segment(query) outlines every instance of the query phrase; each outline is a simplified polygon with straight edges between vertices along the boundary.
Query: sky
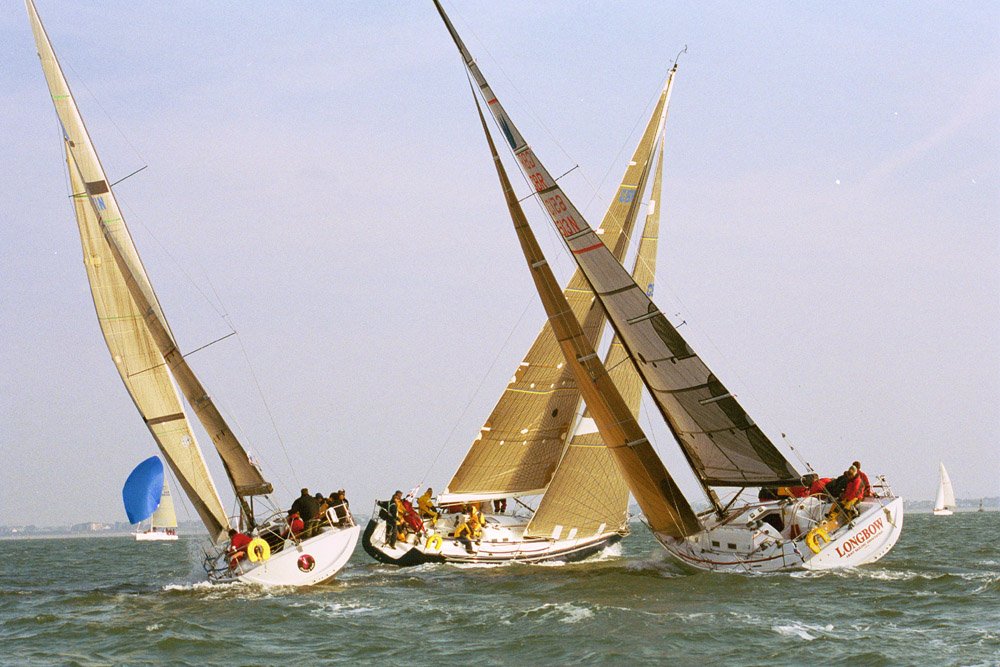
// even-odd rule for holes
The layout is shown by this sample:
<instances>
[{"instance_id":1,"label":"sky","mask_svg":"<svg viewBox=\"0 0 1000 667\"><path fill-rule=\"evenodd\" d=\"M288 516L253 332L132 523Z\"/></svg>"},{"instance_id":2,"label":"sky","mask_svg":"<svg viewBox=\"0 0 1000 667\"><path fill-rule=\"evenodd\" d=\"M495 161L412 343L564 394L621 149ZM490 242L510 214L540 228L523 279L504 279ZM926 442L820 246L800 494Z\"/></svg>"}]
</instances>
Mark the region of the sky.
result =
<instances>
[{"instance_id":1,"label":"sky","mask_svg":"<svg viewBox=\"0 0 1000 667\"><path fill-rule=\"evenodd\" d=\"M993 3L847 2L821 6L755 2L485 3L451 0L445 5L495 91L538 155L561 184L592 225L600 221L671 63L682 49L667 125L657 303L770 437L801 469L799 455L823 474L837 474L856 458L906 498L932 499L943 460L960 498L1000 495L1000 183L1000 6ZM301 486L326 492L345 487L355 509L366 513L374 498L421 484L443 489L545 318L507 215L457 51L430 2L388 3L37 2L110 180L144 169L115 187L127 221L181 348L192 352L236 330L237 334L190 355L190 363L277 487L276 500L290 502ZM124 521L119 488L132 467L156 449L111 363L94 315L70 201L59 128L40 70L24 7L11 0L0 5L3 69L0 93L0 273L0 524ZM659 418L648 409L640 422L690 499L701 493ZM559 279L567 280L574 266L541 210L529 201L525 209ZM218 483L225 483L220 464L209 456Z\"/></svg>"}]
</instances>

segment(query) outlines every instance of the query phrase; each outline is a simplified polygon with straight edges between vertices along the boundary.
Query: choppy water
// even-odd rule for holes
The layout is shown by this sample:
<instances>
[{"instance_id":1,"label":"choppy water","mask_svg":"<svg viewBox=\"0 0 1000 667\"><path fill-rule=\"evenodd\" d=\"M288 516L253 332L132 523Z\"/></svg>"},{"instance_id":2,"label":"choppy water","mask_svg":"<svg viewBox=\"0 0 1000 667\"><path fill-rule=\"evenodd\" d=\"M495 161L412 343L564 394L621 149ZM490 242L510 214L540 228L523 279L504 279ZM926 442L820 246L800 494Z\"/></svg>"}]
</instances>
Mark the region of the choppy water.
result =
<instances>
[{"instance_id":1,"label":"choppy water","mask_svg":"<svg viewBox=\"0 0 1000 667\"><path fill-rule=\"evenodd\" d=\"M573 565L470 567L435 565L402 570L372 562L360 549L335 584L303 591L267 591L243 585L213 587L199 582L197 544L191 539L162 544L139 544L126 538L0 541L0 662L7 664L318 664L335 662L397 664L631 664L730 665L834 664L853 665L1000 665L1000 513L972 513L945 518L910 515L898 546L879 564L841 573L743 576L687 573L673 564L640 524L616 550L595 561Z\"/></svg>"}]
</instances>

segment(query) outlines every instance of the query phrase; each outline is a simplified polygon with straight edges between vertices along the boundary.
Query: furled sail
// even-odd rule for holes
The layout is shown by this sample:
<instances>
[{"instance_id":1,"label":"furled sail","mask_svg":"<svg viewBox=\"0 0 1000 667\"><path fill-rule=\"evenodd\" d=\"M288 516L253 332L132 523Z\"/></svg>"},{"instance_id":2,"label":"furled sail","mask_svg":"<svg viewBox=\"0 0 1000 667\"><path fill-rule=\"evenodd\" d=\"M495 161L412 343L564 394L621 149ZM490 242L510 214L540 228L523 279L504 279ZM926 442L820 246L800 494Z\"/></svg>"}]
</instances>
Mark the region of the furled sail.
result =
<instances>
[{"instance_id":1,"label":"furled sail","mask_svg":"<svg viewBox=\"0 0 1000 667\"><path fill-rule=\"evenodd\" d=\"M471 73L519 163L541 199L547 212L608 315L613 326L636 365L644 383L703 486L742 486L780 485L798 483L799 474L749 417L733 396L695 353L613 255L537 158L499 102L438 2L434 0Z\"/></svg>"},{"instance_id":2,"label":"furled sail","mask_svg":"<svg viewBox=\"0 0 1000 667\"><path fill-rule=\"evenodd\" d=\"M507 496L539 494L545 490L563 454L581 395L570 370L566 368L561 350L550 325L546 323L529 349L439 501L449 502ZM665 86L601 225L601 233L619 262L624 257L640 208L640 196L648 179L650 158L664 122L670 86ZM577 269L563 292L573 312L583 324L585 333L593 346L597 346L606 323L603 309L594 307L593 295L583 274Z\"/></svg>"},{"instance_id":3,"label":"furled sail","mask_svg":"<svg viewBox=\"0 0 1000 667\"><path fill-rule=\"evenodd\" d=\"M594 420L598 424L606 446L610 451L652 528L660 533L679 537L696 533L701 529L698 519L641 430L569 306L529 226L497 152L477 98L473 92L480 118L494 161L511 217L534 282L568 366L571 370Z\"/></svg>"},{"instance_id":4,"label":"furled sail","mask_svg":"<svg viewBox=\"0 0 1000 667\"><path fill-rule=\"evenodd\" d=\"M177 522L174 503L166 481L164 481L160 498L160 503L150 518L152 528L177 528Z\"/></svg>"},{"instance_id":5,"label":"furled sail","mask_svg":"<svg viewBox=\"0 0 1000 667\"><path fill-rule=\"evenodd\" d=\"M173 339L104 172L47 36L31 0L26 4L44 74L62 127L75 211L83 247L84 261L99 322L111 355L127 389L180 484L214 539L222 539L228 526L228 519L174 387L165 358L151 332L143 323L144 315L161 323L162 336L173 347Z\"/></svg>"},{"instance_id":6,"label":"furled sail","mask_svg":"<svg viewBox=\"0 0 1000 667\"><path fill-rule=\"evenodd\" d=\"M629 488L621 475L611 473L617 466L588 410L573 435L546 491L525 531L525 537L553 537L577 535L581 537L609 530L622 529L627 525ZM659 229L660 202L663 162L663 140L661 136L653 180L651 196L632 275L637 283L647 285L647 292L651 294L655 275ZM611 378L634 417L638 420L642 393L642 383L619 338L615 335L605 358L604 364ZM668 92L674 75L672 69L667 86Z\"/></svg>"}]
</instances>

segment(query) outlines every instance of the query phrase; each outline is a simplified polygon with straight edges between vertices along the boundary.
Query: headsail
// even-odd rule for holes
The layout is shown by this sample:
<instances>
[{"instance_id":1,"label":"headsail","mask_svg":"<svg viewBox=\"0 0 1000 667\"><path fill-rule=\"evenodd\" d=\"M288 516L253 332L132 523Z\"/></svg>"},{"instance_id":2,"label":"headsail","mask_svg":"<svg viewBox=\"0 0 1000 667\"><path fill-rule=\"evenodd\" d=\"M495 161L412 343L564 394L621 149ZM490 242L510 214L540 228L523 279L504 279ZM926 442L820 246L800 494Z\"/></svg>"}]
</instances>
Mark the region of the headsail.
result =
<instances>
[{"instance_id":1,"label":"headsail","mask_svg":"<svg viewBox=\"0 0 1000 667\"><path fill-rule=\"evenodd\" d=\"M548 488L525 531L525 536L547 537L573 533L583 536L611 529L622 529L626 526L629 489L621 475L609 474L617 466L588 410L573 434ZM641 236L633 274L637 283L648 285L651 291L655 274L660 208L658 204L660 196L663 164L663 146L662 131L668 109L665 105L659 121L659 146L648 211ZM619 338L615 336L607 353L604 364L617 388L634 416L638 420L642 383ZM673 77L671 70L665 90L667 105ZM637 201L641 200L643 188L631 193ZM601 322L605 321L602 308L593 308L602 315ZM653 144L645 155L652 155Z\"/></svg>"},{"instance_id":2,"label":"headsail","mask_svg":"<svg viewBox=\"0 0 1000 667\"><path fill-rule=\"evenodd\" d=\"M645 437L570 308L529 226L497 152L477 98L473 92L483 129L490 148L512 220L538 292L568 366L572 371L585 401L601 431L603 438L653 529L667 535L684 536L700 531L700 525L693 511Z\"/></svg>"},{"instance_id":3,"label":"headsail","mask_svg":"<svg viewBox=\"0 0 1000 667\"><path fill-rule=\"evenodd\" d=\"M542 200L546 210L606 311L614 328L637 366L644 383L703 486L755 486L799 483L799 474L749 417L733 396L719 381L616 259L534 154L497 99L439 3L435 0L437 7L515 156Z\"/></svg>"},{"instance_id":4,"label":"headsail","mask_svg":"<svg viewBox=\"0 0 1000 667\"><path fill-rule=\"evenodd\" d=\"M115 364L132 398L170 466L213 538L220 540L229 524L226 514L172 383L163 348L175 350L172 336L72 95L32 1L25 0L43 70L62 128L75 210L84 251L84 261L100 325ZM249 461L243 465L226 462L227 468L239 471L233 479L240 479L245 469L250 469L244 485L262 489L265 484ZM159 323L159 341L143 322L144 316ZM188 394L188 399L198 412L202 402ZM219 450L224 459L231 453L223 446ZM205 424L214 439L218 431Z\"/></svg>"},{"instance_id":5,"label":"headsail","mask_svg":"<svg viewBox=\"0 0 1000 667\"><path fill-rule=\"evenodd\" d=\"M444 502L541 493L545 490L563 454L581 396L550 325L546 322L507 386L440 500ZM647 182L653 148L662 131L669 95L669 85L665 85L613 199L602 221L601 232L619 261L625 256L640 207L640 196ZM573 312L583 324L584 331L593 346L597 347L606 322L603 309L594 307L593 295L583 274L577 269L563 292Z\"/></svg>"}]
</instances>

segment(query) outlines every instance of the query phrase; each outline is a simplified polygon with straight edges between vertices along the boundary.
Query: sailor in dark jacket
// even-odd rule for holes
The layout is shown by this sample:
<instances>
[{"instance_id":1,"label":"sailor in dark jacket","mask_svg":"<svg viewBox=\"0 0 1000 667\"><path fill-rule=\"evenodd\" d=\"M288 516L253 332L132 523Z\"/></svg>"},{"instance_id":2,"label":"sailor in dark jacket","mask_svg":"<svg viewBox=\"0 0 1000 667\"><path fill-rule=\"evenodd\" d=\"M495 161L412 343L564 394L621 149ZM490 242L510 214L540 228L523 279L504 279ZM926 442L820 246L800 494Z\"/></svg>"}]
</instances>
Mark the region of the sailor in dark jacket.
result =
<instances>
[{"instance_id":1,"label":"sailor in dark jacket","mask_svg":"<svg viewBox=\"0 0 1000 667\"><path fill-rule=\"evenodd\" d=\"M402 492L397 490L385 508L386 514L386 542L389 547L394 547L397 540L398 525L401 518L398 511L399 507L398 501L402 498Z\"/></svg>"},{"instance_id":2,"label":"sailor in dark jacket","mask_svg":"<svg viewBox=\"0 0 1000 667\"><path fill-rule=\"evenodd\" d=\"M318 503L314 497L310 494L308 488L302 488L300 496L293 503L289 511L289 514L297 512L308 528L310 527L310 522L314 522L317 516L319 507ZM307 537L310 536L307 529Z\"/></svg>"}]
</instances>

